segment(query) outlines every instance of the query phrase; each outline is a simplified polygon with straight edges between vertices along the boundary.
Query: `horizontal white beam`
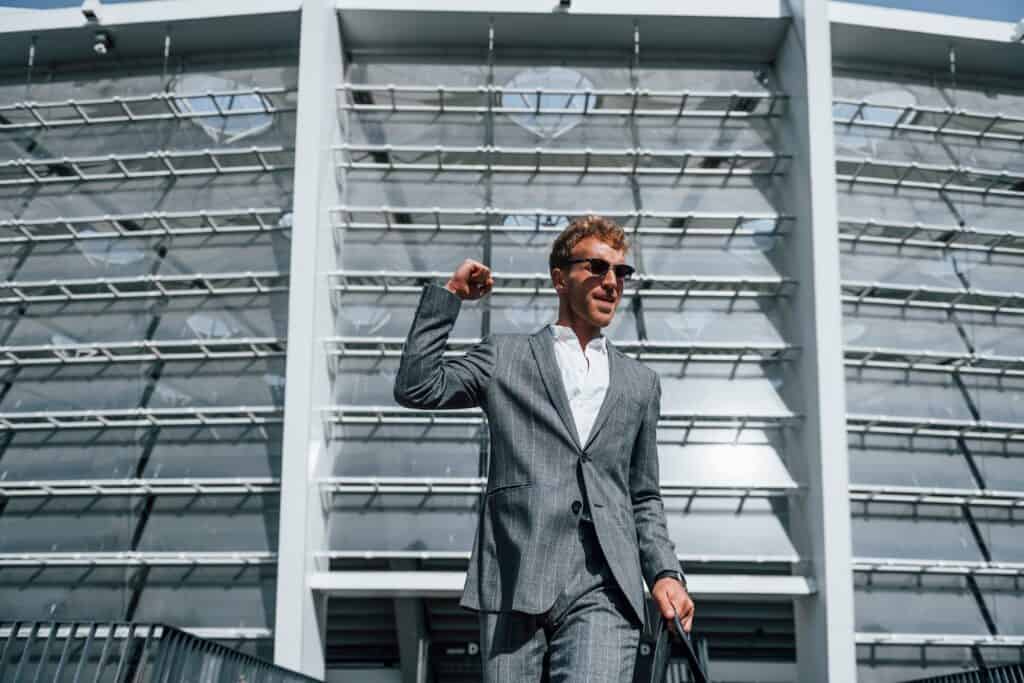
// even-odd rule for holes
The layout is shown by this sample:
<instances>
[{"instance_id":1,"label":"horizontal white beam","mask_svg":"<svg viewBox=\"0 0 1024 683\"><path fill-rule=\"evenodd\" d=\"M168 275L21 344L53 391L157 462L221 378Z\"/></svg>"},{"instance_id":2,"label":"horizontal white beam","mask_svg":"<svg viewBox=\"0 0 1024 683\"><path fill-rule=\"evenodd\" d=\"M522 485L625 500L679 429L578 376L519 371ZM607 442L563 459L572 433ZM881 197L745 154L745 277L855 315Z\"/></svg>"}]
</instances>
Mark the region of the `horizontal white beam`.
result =
<instances>
[{"instance_id":1,"label":"horizontal white beam","mask_svg":"<svg viewBox=\"0 0 1024 683\"><path fill-rule=\"evenodd\" d=\"M1024 356L1004 356L989 354L960 353L949 351L911 350L895 348L855 346L846 346L844 362L847 367L856 368L870 367L871 368L951 374L957 373L1000 376L1024 376Z\"/></svg>"},{"instance_id":2,"label":"horizontal white beam","mask_svg":"<svg viewBox=\"0 0 1024 683\"><path fill-rule=\"evenodd\" d=\"M145 362L150 361L208 361L262 358L284 356L286 343L283 338L229 338L223 339L131 341L127 342L101 342L81 344L63 344L0 346L0 367L18 367L42 365L65 365Z\"/></svg>"},{"instance_id":3,"label":"horizontal white beam","mask_svg":"<svg viewBox=\"0 0 1024 683\"><path fill-rule=\"evenodd\" d=\"M404 232L413 231L475 233L557 234L563 230L567 212L564 208L478 206L474 207L424 207L381 204L374 206L345 205L334 207L330 211L333 224L339 230L386 231ZM615 219L636 235L741 237L768 237L787 233L783 225L792 223L794 216L763 212L738 213L732 212L653 211L607 207L599 208L582 206L568 212L577 215L595 214ZM401 213L412 222L398 222L397 217Z\"/></svg>"},{"instance_id":4,"label":"horizontal white beam","mask_svg":"<svg viewBox=\"0 0 1024 683\"><path fill-rule=\"evenodd\" d=\"M352 477L321 478L318 483L322 491L348 495L371 494L398 494L428 496L433 495L476 495L485 491L487 482L486 478ZM663 497L680 498L760 498L781 497L799 491L800 487L792 482L760 485L725 482L673 481L664 479L660 484ZM0 484L0 495L4 494Z\"/></svg>"},{"instance_id":5,"label":"horizontal white beam","mask_svg":"<svg viewBox=\"0 0 1024 683\"><path fill-rule=\"evenodd\" d=\"M237 209L168 212L163 211L107 215L38 218L26 220L21 218L0 220L0 244L47 241L146 238L156 236L225 234L290 230L289 210L283 208L241 208Z\"/></svg>"},{"instance_id":6,"label":"horizontal white beam","mask_svg":"<svg viewBox=\"0 0 1024 683\"><path fill-rule=\"evenodd\" d=\"M951 249L1010 254L1016 256L1024 255L1024 231L1007 228L951 224L930 224L918 222L906 222L867 217L841 216L839 220L840 239L855 244L862 242L890 245L898 249L907 246L937 249L945 252Z\"/></svg>"},{"instance_id":7,"label":"horizontal white beam","mask_svg":"<svg viewBox=\"0 0 1024 683\"><path fill-rule=\"evenodd\" d=\"M1024 491L1010 491L908 486L872 485L855 484L850 486L850 494L851 500L860 502L901 503L960 506L965 505L987 507L1024 508Z\"/></svg>"},{"instance_id":8,"label":"horizontal white beam","mask_svg":"<svg viewBox=\"0 0 1024 683\"><path fill-rule=\"evenodd\" d=\"M465 579L465 572L455 571L336 571L313 573L309 579L309 586L313 590L332 597L363 598L433 597L452 598L461 595ZM688 589L695 596L719 596L735 598L786 598L812 595L815 591L814 582L803 576L691 574L687 576Z\"/></svg>"},{"instance_id":9,"label":"horizontal white beam","mask_svg":"<svg viewBox=\"0 0 1024 683\"><path fill-rule=\"evenodd\" d=\"M314 553L318 560L360 560L403 559L429 561L436 560L444 560L469 561L470 551L430 550L331 550ZM763 565L770 564L796 564L801 561L799 556L794 554L780 555L701 554L684 554L677 554L677 559L686 567L693 564L719 564L723 563Z\"/></svg>"},{"instance_id":10,"label":"horizontal white beam","mask_svg":"<svg viewBox=\"0 0 1024 683\"><path fill-rule=\"evenodd\" d=\"M430 411L404 408L393 406L356 406L334 405L322 409L323 419L329 424L457 425L483 424L483 413L478 409L463 409ZM753 415L667 412L662 411L658 427L686 429L774 429L800 421L802 415L790 412L765 413Z\"/></svg>"},{"instance_id":11,"label":"horizontal white beam","mask_svg":"<svg viewBox=\"0 0 1024 683\"><path fill-rule=\"evenodd\" d=\"M0 131L24 129L31 130L173 120L192 120L260 115L268 117L277 113L295 111L295 106L289 103L289 97L296 91L279 87L223 91L193 92L163 92L137 95L55 101L22 101L11 103L0 103ZM212 106L213 110L194 107L197 101ZM245 104L234 106L235 98ZM221 102L232 102L228 107L221 106Z\"/></svg>"},{"instance_id":12,"label":"horizontal white beam","mask_svg":"<svg viewBox=\"0 0 1024 683\"><path fill-rule=\"evenodd\" d=\"M870 633L858 632L855 636L857 645L888 646L928 646L951 647L968 647L972 646L1017 648L1024 647L1024 636L1018 635L1011 636L989 635L959 634L907 633Z\"/></svg>"},{"instance_id":13,"label":"horizontal white beam","mask_svg":"<svg viewBox=\"0 0 1024 683\"><path fill-rule=\"evenodd\" d=\"M280 480L276 478L218 478L166 479L153 478L149 479L115 479L20 481L0 480L0 498L71 497L163 495L192 496L218 495L277 494L280 489Z\"/></svg>"},{"instance_id":14,"label":"horizontal white beam","mask_svg":"<svg viewBox=\"0 0 1024 683\"><path fill-rule=\"evenodd\" d=\"M789 12L783 0L690 0L686 2L674 3L663 0L635 0L626 5L616 0L574 0L570 10L572 15L604 15L705 17L779 19L789 17ZM477 0L337 0L337 7L344 17L345 10L365 10L443 12L537 14L550 15L555 4L552 0L493 0L483 5Z\"/></svg>"},{"instance_id":15,"label":"horizontal white beam","mask_svg":"<svg viewBox=\"0 0 1024 683\"><path fill-rule=\"evenodd\" d=\"M625 286L623 297L636 296L670 298L689 298L747 299L788 296L797 285L794 279L778 276L711 276L636 274ZM346 293L419 294L426 282L441 282L450 274L439 271L378 271L346 270L327 273L331 289L339 295ZM516 273L492 272L495 283L491 295L554 296L549 273Z\"/></svg>"},{"instance_id":16,"label":"horizontal white beam","mask_svg":"<svg viewBox=\"0 0 1024 683\"><path fill-rule=\"evenodd\" d=\"M32 185L144 180L148 179L230 174L258 174L292 170L294 150L281 146L254 147L237 149L223 148L199 150L168 150L160 149L147 152L93 156L50 158L24 157L0 163L0 186Z\"/></svg>"},{"instance_id":17,"label":"horizontal white beam","mask_svg":"<svg viewBox=\"0 0 1024 683\"><path fill-rule=\"evenodd\" d=\"M166 23L267 14L298 12L301 6L301 0L261 0L255 3L250 0L219 0L212 2L205 0L152 0L145 2L134 2L103 5L99 14L103 27L126 26L137 24ZM30 31L41 31L80 28L86 28L90 25L78 7L74 7L6 13L0 34Z\"/></svg>"},{"instance_id":18,"label":"horizontal white beam","mask_svg":"<svg viewBox=\"0 0 1024 683\"><path fill-rule=\"evenodd\" d=\"M854 572L862 573L921 574L944 575L1014 576L1024 576L1024 562L999 562L916 559L855 557L853 563Z\"/></svg>"},{"instance_id":19,"label":"horizontal white beam","mask_svg":"<svg viewBox=\"0 0 1024 683\"><path fill-rule=\"evenodd\" d=\"M124 409L98 410L10 412L0 413L0 431L29 431L67 429L99 429L165 427L209 427L233 425L258 425L278 423L282 421L283 409L273 406L222 406L198 408Z\"/></svg>"},{"instance_id":20,"label":"horizontal white beam","mask_svg":"<svg viewBox=\"0 0 1024 683\"><path fill-rule=\"evenodd\" d=\"M685 175L732 178L783 175L793 156L769 151L648 148L564 148L481 146L441 146L344 143L334 148L338 170L361 171L401 171L433 173L511 173L597 175L622 174L674 177ZM410 157L417 161L404 161Z\"/></svg>"},{"instance_id":21,"label":"horizontal white beam","mask_svg":"<svg viewBox=\"0 0 1024 683\"><path fill-rule=\"evenodd\" d=\"M400 113L453 113L597 116L618 116L717 119L761 118L779 116L778 101L788 98L785 94L766 91L721 91L655 90L632 88L614 89L564 88L533 88L529 89L489 85L470 86L422 85L406 85L346 82L339 86L339 108L343 110ZM629 101L629 106L614 107L605 102L598 106L599 98L618 99L623 104ZM564 99L583 102L582 110L557 105ZM506 104L506 95L514 95L523 104ZM370 103L356 101L355 92L366 96ZM344 93L353 93L349 99Z\"/></svg>"},{"instance_id":22,"label":"horizontal white beam","mask_svg":"<svg viewBox=\"0 0 1024 683\"><path fill-rule=\"evenodd\" d=\"M218 566L276 566L277 554L273 552L259 551L217 552L64 552L34 553L0 553L0 567L26 567L43 568L66 567L97 567L101 566L120 567L143 566L174 567Z\"/></svg>"},{"instance_id":23,"label":"horizontal white beam","mask_svg":"<svg viewBox=\"0 0 1024 683\"><path fill-rule=\"evenodd\" d=\"M667 342L642 340L616 342L615 347L627 355L649 361L718 362L730 363L751 362L760 363L779 360L791 360L796 352L795 347L780 343L735 343ZM327 353L334 358L400 358L405 338L393 337L331 337L324 340ZM463 356L468 348L479 342L479 338L465 339L448 339L444 356L449 357ZM4 349L0 347L0 357Z\"/></svg>"},{"instance_id":24,"label":"horizontal white beam","mask_svg":"<svg viewBox=\"0 0 1024 683\"><path fill-rule=\"evenodd\" d=\"M852 433L866 433L929 437L954 437L998 441L1024 441L1024 423L930 418L921 418L885 415L856 414L851 412L847 417L847 432Z\"/></svg>"},{"instance_id":25,"label":"horizontal white beam","mask_svg":"<svg viewBox=\"0 0 1024 683\"><path fill-rule=\"evenodd\" d=\"M846 25L890 31L902 31L935 35L944 37L997 42L1009 42L1014 26L1012 22L997 21L960 16L954 17L944 14L867 5L863 3L832 0L829 4L829 19L833 25Z\"/></svg>"},{"instance_id":26,"label":"horizontal white beam","mask_svg":"<svg viewBox=\"0 0 1024 683\"><path fill-rule=\"evenodd\" d=\"M195 273L184 275L151 275L131 277L0 282L0 304L76 302L180 297L252 295L288 290L289 273L279 271L248 271L233 273Z\"/></svg>"}]
</instances>

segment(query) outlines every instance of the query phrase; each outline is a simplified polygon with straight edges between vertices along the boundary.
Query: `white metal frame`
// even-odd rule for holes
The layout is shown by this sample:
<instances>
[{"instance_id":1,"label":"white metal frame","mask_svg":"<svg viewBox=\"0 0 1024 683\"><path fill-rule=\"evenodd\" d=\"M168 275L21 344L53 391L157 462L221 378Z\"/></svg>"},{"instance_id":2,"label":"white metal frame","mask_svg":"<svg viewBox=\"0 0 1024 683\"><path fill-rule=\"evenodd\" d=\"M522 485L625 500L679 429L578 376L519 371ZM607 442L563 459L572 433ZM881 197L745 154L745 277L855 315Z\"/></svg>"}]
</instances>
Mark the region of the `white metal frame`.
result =
<instances>
[{"instance_id":1,"label":"white metal frame","mask_svg":"<svg viewBox=\"0 0 1024 683\"><path fill-rule=\"evenodd\" d=\"M696 117L722 121L754 117L795 121L795 154L728 153L711 150L567 150L523 148L342 147L337 120L357 109L442 115L448 111L559 114L540 105L502 108L497 98L512 91L493 86L466 90L384 84L339 84L342 36L338 20L383 11L391 17L443 11L452 25L522 15L542 25L552 12L550 0L497 1L483 14L472 0L270 0L257 8L243 0L182 0L104 6L104 27L163 36L169 27L264 16L267 37L279 31L279 16L302 11L296 147L165 150L142 155L16 160L0 166L0 185L22 187L295 170L286 412L272 408L198 408L0 413L0 430L98 429L154 426L285 423L279 560L242 553L233 559L194 554L176 559L150 554L51 556L52 562L134 564L226 562L276 565L279 574L275 653L279 663L315 675L323 675L323 608L327 594L368 594L372 580L385 595L456 595L462 574L322 572L318 561L347 555L324 549L320 493L324 449L333 427L342 424L480 424L478 413L413 414L375 406L332 406L326 380L332 358L394 356L393 339L361 346L334 336L329 311L332 298L346 292L413 293L420 278L436 274L345 273L326 255L338 231L550 232L541 219L563 211L518 207L352 207L335 184L333 172L423 171L706 174L725 181L784 171L797 207L792 216L641 212L615 216L639 235L733 238L793 236L800 283L733 279L661 278L640 296L788 296L810 328L792 346L744 348L692 345L667 348L635 343L628 351L648 360L796 363L811 405L807 415L662 415L664 426L752 429L802 427L807 476L794 502L802 531L799 557L763 558L765 562L801 563L812 577L738 577L715 585L724 597L773 594L797 599L800 680L843 682L855 679L853 644L1024 648L1024 637L854 633L851 572L898 571L932 573L1021 574L1013 564L851 558L845 447L846 434L920 435L1021 442L1024 426L977 421L846 414L841 390L843 365L1017 376L1021 359L857 348L841 349L839 302L1016 315L1024 313L1024 294L838 281L839 241L1024 254L1024 234L1012 227L934 226L845 217L837 221L835 183L964 192L987 197L1023 198L1021 173L835 156L832 127L868 128L962 140L1021 141L1017 112L988 113L921 106L903 108L893 125L832 116L831 60L869 58L868 50L893 49L913 67L940 64L951 41L965 45L962 61L967 71L1019 74L1020 60L1009 59L1011 23L967 20L839 2L728 0L685 3L639 0L627 9L610 0L575 2L568 15L619 23L640 20L733 21L738 26L788 24L782 45L772 44L783 88L747 93L653 92L627 88L603 93L614 106L566 112L574 115ZM287 230L281 209L263 208L246 213L176 213L0 221L0 241L11 243ZM92 279L58 282L4 283L4 303L58 302L281 291L289 285L281 272L238 275ZM0 366L182 359L197 360L278 354L280 339L213 342L5 347L0 350ZM174 95L156 93L153 102L167 111L138 110L145 98L73 103L22 102L0 104L0 111L23 116L2 128L26 131L188 117L173 106ZM24 43L23 58L33 35L62 36L88 30L78 8L4 15L5 56ZM994 501L997 492L866 491L860 486L853 496L909 496L916 501ZM546 275L525 274L501 279L498 294L547 294ZM105 496L118 494L106 485L52 481L24 485L28 495L65 495L99 485ZM272 637L269 629L190 629L199 636L236 639ZM291 111L274 93L252 89L271 103L255 111L217 112L224 116ZM353 161L348 152L424 155L427 160ZM383 98L378 104L356 104L347 94L372 89ZM121 107L112 116L92 117L82 107ZM498 224L509 215L534 220L534 227ZM409 554L394 559L445 559L445 553ZM730 562L730 557L682 557L688 562ZM885 106L849 99L855 112ZM394 222L395 212L414 216L411 225ZM743 98L756 101L752 112L736 107ZM718 168L693 168L702 155ZM705 594L701 576L693 576L694 591ZM352 559L393 557L376 551ZM579 91L586 104L598 91ZM451 105L449 95L475 102Z\"/></svg>"},{"instance_id":2,"label":"white metal frame","mask_svg":"<svg viewBox=\"0 0 1024 683\"><path fill-rule=\"evenodd\" d=\"M873 103L867 99L857 100L845 98L835 98L833 103L854 106L854 112L848 116L834 117L835 123L848 127L865 127L893 131L922 133L938 136L966 137L978 140L1000 140L1020 143L1024 142L1024 132L1000 132L1000 127L1021 128L1024 124L1024 116L1011 114L977 111L948 107L943 108L917 105L894 105ZM892 123L868 120L864 116L865 109L899 113ZM938 121L934 124L917 124L907 122L919 116L929 117ZM969 122L975 123L974 127L963 125Z\"/></svg>"},{"instance_id":3,"label":"white metal frame","mask_svg":"<svg viewBox=\"0 0 1024 683\"><path fill-rule=\"evenodd\" d=\"M256 426L282 422L283 409L271 406L209 406L211 407L147 408L99 410L32 411L0 412L0 432L11 431L42 431L66 429L105 429L161 427L201 427L208 428L231 425Z\"/></svg>"},{"instance_id":4,"label":"white metal frame","mask_svg":"<svg viewBox=\"0 0 1024 683\"><path fill-rule=\"evenodd\" d=\"M787 99L786 94L762 91L728 92L682 90L663 91L632 88L612 89L546 88L525 89L491 85L467 87L356 83L346 82L338 87L339 108L343 110L400 113L460 113L654 117L713 119L769 118L779 116L779 102ZM559 95L570 99L582 99L582 109L544 105L544 96ZM359 103L351 96L355 92L385 95L384 103ZM517 95L525 104L521 106L501 105L497 99L506 95ZM598 98L614 98L626 106L597 106ZM482 104L451 104L446 98L455 97L462 101L475 96ZM534 104L529 104L529 96L534 97ZM436 96L436 104L429 101Z\"/></svg>"},{"instance_id":5,"label":"white metal frame","mask_svg":"<svg viewBox=\"0 0 1024 683\"><path fill-rule=\"evenodd\" d=\"M241 567L275 565L277 560L277 554L272 552L254 551L232 551L228 552L108 552L0 553L0 567L35 567L44 568L67 567L139 567L143 566L164 567L195 567L204 566Z\"/></svg>"},{"instance_id":6,"label":"white metal frame","mask_svg":"<svg viewBox=\"0 0 1024 683\"><path fill-rule=\"evenodd\" d=\"M280 490L280 480L276 478L188 478L174 479L151 478L147 479L101 479L24 481L6 480L0 482L0 498L57 497L140 496L149 495L183 496L277 494Z\"/></svg>"},{"instance_id":7,"label":"white metal frame","mask_svg":"<svg viewBox=\"0 0 1024 683\"><path fill-rule=\"evenodd\" d=\"M1010 227L999 229L983 226L926 224L918 222L903 222L870 218L840 217L840 239L855 245L859 243L882 244L897 247L920 247L944 250L956 250L975 251L988 254L1024 255L1024 232Z\"/></svg>"},{"instance_id":8,"label":"white metal frame","mask_svg":"<svg viewBox=\"0 0 1024 683\"><path fill-rule=\"evenodd\" d=\"M20 158L0 163L0 186L35 185L139 180L157 178L180 178L194 176L267 173L290 170L293 166L293 150L280 146L255 146L245 149L227 148L192 151L156 150L147 153L113 154L105 156L90 156L51 158Z\"/></svg>"},{"instance_id":9,"label":"white metal frame","mask_svg":"<svg viewBox=\"0 0 1024 683\"><path fill-rule=\"evenodd\" d=\"M486 478L427 478L405 477L332 477L318 480L322 491L334 494L350 495L371 494L397 494L423 496L464 495L479 495L486 490ZM669 498L764 498L783 497L800 491L798 484L774 485L752 485L746 486L728 482L707 482L696 484L690 482L663 480L661 484L662 496ZM1024 505L1024 497L1019 504Z\"/></svg>"},{"instance_id":10,"label":"white metal frame","mask_svg":"<svg viewBox=\"0 0 1024 683\"><path fill-rule=\"evenodd\" d=\"M343 597L391 597L406 596L455 598L461 593L465 580L465 572L432 570L404 571L375 570L371 571L341 570L318 573L311 578L312 589L326 596ZM815 593L814 583L803 576L765 575L694 574L687 577L688 588L695 597L768 598L787 598L811 596Z\"/></svg>"},{"instance_id":11,"label":"white metal frame","mask_svg":"<svg viewBox=\"0 0 1024 683\"><path fill-rule=\"evenodd\" d=\"M1024 376L1024 356L1009 356L993 354L927 350L913 351L906 349L879 347L868 347L851 345L845 348L845 363L847 367L860 368L874 368L952 374L984 375L1002 377L1017 377Z\"/></svg>"},{"instance_id":12,"label":"white metal frame","mask_svg":"<svg viewBox=\"0 0 1024 683\"><path fill-rule=\"evenodd\" d=\"M875 573L949 575L994 576L1006 576L1015 577L1024 576L1024 563L1018 562L955 561L941 560L888 558L876 558L856 557L853 566L855 573Z\"/></svg>"},{"instance_id":13,"label":"white metal frame","mask_svg":"<svg viewBox=\"0 0 1024 683\"><path fill-rule=\"evenodd\" d=\"M144 95L42 102L26 101L0 105L0 115L6 122L0 122L0 131L46 129L72 126L76 127L171 120L187 120L213 118L226 118L259 114L266 115L294 111L295 107L287 103L287 96L295 93L280 87L190 93L176 92L161 92ZM261 106L248 108L223 108L218 100L225 98L231 99L248 95L258 97ZM189 111L181 103L204 98L213 106L214 111ZM89 109L114 110L98 115L89 113Z\"/></svg>"},{"instance_id":14,"label":"white metal frame","mask_svg":"<svg viewBox=\"0 0 1024 683\"><path fill-rule=\"evenodd\" d=\"M483 207L472 208L396 206L391 205L369 206L346 206L332 207L331 215L336 227L342 231L493 233L530 233L557 234L563 228L544 224L547 217L564 215L565 209ZM582 207L573 209L576 214L596 214L613 218L636 235L647 235L737 238L742 237L770 237L784 234L793 217L771 213L752 213L738 214L706 212L629 211ZM509 217L532 220L534 225L506 224L502 220ZM411 223L398 223L393 217L400 213L416 219ZM771 229L764 229L764 222L771 222Z\"/></svg>"},{"instance_id":15,"label":"white metal frame","mask_svg":"<svg viewBox=\"0 0 1024 683\"><path fill-rule=\"evenodd\" d=\"M623 295L659 298L753 299L786 296L797 286L793 279L779 276L743 276L729 277L637 274L627 284ZM385 294L418 294L425 283L441 281L451 273L424 271L374 271L346 270L328 273L332 289L337 295L366 293ZM509 295L549 296L555 294L548 273L512 273L492 272L495 283L491 293L496 296Z\"/></svg>"},{"instance_id":16,"label":"white metal frame","mask_svg":"<svg viewBox=\"0 0 1024 683\"><path fill-rule=\"evenodd\" d=\"M184 275L160 275L112 278L89 278L42 281L13 281L0 282L0 304L72 302L207 296L254 295L288 290L288 273L277 271L217 273L195 273Z\"/></svg>"},{"instance_id":17,"label":"white metal frame","mask_svg":"<svg viewBox=\"0 0 1024 683\"><path fill-rule=\"evenodd\" d=\"M71 344L57 344L0 346L0 367L50 366L106 364L157 361L208 361L280 357L286 354L286 344L283 338L261 337L251 338L181 340L165 340Z\"/></svg>"},{"instance_id":18,"label":"white metal frame","mask_svg":"<svg viewBox=\"0 0 1024 683\"><path fill-rule=\"evenodd\" d=\"M607 174L722 177L726 180L743 177L770 176L784 173L791 157L770 151L616 148L566 148L475 146L378 145L345 143L336 147L337 167L352 172L379 171L389 172L408 171L435 173L505 173L603 175ZM382 155L387 156L386 162L376 160Z\"/></svg>"},{"instance_id":19,"label":"white metal frame","mask_svg":"<svg viewBox=\"0 0 1024 683\"><path fill-rule=\"evenodd\" d=\"M273 208L253 208L245 210L153 212L85 217L57 217L31 220L7 219L0 221L0 244L10 243L129 238L268 232L291 229L282 222L286 210ZM242 223L227 222L232 219L246 221Z\"/></svg>"}]
</instances>

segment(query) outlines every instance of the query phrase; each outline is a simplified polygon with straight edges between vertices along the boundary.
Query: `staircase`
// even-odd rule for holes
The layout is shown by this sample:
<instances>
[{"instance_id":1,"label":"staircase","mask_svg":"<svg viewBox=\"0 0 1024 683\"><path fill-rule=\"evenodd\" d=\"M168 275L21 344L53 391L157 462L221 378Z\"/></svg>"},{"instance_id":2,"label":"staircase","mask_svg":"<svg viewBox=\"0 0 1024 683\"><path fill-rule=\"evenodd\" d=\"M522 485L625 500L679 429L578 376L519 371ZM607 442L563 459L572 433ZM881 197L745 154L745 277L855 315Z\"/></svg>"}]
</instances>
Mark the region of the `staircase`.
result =
<instances>
[{"instance_id":1,"label":"staircase","mask_svg":"<svg viewBox=\"0 0 1024 683\"><path fill-rule=\"evenodd\" d=\"M276 666L259 658L163 624L115 623L16 622L0 625L0 682L12 683L320 683L316 679Z\"/></svg>"}]
</instances>

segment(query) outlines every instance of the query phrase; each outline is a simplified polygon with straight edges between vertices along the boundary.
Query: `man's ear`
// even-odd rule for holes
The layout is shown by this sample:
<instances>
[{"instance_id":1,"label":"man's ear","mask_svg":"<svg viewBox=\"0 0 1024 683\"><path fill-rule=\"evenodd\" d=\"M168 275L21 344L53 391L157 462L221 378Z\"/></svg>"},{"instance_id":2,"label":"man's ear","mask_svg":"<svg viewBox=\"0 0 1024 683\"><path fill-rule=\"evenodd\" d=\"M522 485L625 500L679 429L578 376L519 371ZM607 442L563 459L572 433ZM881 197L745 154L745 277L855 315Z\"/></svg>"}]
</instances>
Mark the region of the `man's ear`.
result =
<instances>
[{"instance_id":1,"label":"man's ear","mask_svg":"<svg viewBox=\"0 0 1024 683\"><path fill-rule=\"evenodd\" d=\"M552 283L557 293L563 293L565 290L565 279L564 274L561 269L556 267L551 270L550 272Z\"/></svg>"}]
</instances>

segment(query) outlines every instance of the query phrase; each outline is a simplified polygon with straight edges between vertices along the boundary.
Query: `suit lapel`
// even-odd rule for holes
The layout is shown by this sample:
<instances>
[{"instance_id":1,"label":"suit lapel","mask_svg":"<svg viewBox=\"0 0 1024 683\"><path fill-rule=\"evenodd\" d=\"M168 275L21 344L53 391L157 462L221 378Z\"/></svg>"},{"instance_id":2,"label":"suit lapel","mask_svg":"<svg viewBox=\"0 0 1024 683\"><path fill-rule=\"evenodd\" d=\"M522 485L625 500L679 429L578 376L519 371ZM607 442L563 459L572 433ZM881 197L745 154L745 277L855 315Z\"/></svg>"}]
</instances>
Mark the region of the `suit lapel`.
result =
<instances>
[{"instance_id":1,"label":"suit lapel","mask_svg":"<svg viewBox=\"0 0 1024 683\"><path fill-rule=\"evenodd\" d=\"M625 364L617 349L611 344L610 340L605 340L609 366L609 383L606 393L592 427L587 441L582 450L586 450L591 445L613 409L622 407L626 384L626 373Z\"/></svg>"},{"instance_id":2,"label":"suit lapel","mask_svg":"<svg viewBox=\"0 0 1024 683\"><path fill-rule=\"evenodd\" d=\"M530 341L531 348L540 371L540 376L544 384L550 399L568 432L574 444L579 448L579 440L577 428L574 421L559 367L555 355L553 338L549 329L545 326L531 336Z\"/></svg>"}]
</instances>

